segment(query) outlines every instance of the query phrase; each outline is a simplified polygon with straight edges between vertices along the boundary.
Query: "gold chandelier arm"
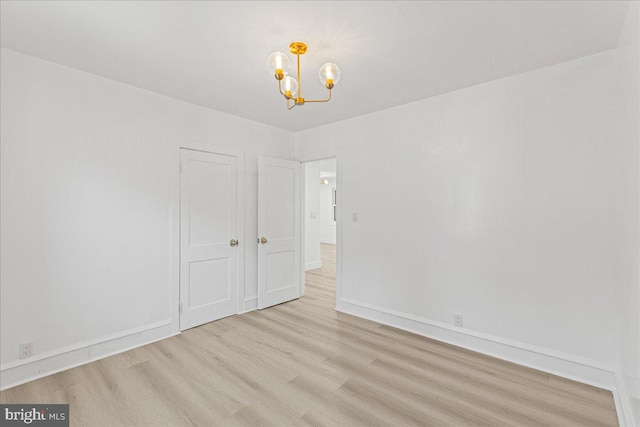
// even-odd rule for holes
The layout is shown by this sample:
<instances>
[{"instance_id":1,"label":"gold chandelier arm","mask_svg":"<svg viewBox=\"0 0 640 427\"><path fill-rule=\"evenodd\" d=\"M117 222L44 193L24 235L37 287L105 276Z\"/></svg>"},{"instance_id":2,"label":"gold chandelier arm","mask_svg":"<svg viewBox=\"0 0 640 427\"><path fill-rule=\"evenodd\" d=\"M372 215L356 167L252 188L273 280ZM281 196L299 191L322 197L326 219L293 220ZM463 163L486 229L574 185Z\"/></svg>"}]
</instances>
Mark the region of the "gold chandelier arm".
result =
<instances>
[{"instance_id":1,"label":"gold chandelier arm","mask_svg":"<svg viewBox=\"0 0 640 427\"><path fill-rule=\"evenodd\" d=\"M328 98L323 100L306 100L305 98L304 102L306 103L310 102L317 103L327 102L331 100L331 94L332 92L330 88L329 91L328 89L329 94Z\"/></svg>"},{"instance_id":2,"label":"gold chandelier arm","mask_svg":"<svg viewBox=\"0 0 640 427\"><path fill-rule=\"evenodd\" d=\"M293 105L290 106L290 103L291 99L287 99L287 109L290 110L294 108L297 105L294 101Z\"/></svg>"}]
</instances>

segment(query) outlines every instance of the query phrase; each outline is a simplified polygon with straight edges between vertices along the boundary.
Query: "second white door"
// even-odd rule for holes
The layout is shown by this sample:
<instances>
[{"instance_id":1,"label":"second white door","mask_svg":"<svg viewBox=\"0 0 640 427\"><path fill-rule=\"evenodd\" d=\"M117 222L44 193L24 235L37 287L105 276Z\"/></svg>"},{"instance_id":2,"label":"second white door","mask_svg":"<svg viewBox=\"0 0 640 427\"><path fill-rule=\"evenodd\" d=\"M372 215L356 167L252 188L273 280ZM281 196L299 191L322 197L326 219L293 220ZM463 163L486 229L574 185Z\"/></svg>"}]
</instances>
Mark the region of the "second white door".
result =
<instances>
[{"instance_id":1,"label":"second white door","mask_svg":"<svg viewBox=\"0 0 640 427\"><path fill-rule=\"evenodd\" d=\"M258 163L258 308L262 309L300 297L300 257L301 253L300 240L300 164L294 161L272 158L260 157Z\"/></svg>"},{"instance_id":2,"label":"second white door","mask_svg":"<svg viewBox=\"0 0 640 427\"><path fill-rule=\"evenodd\" d=\"M237 157L181 148L180 214L180 329L183 330L238 313L237 312L238 279L237 204Z\"/></svg>"}]
</instances>

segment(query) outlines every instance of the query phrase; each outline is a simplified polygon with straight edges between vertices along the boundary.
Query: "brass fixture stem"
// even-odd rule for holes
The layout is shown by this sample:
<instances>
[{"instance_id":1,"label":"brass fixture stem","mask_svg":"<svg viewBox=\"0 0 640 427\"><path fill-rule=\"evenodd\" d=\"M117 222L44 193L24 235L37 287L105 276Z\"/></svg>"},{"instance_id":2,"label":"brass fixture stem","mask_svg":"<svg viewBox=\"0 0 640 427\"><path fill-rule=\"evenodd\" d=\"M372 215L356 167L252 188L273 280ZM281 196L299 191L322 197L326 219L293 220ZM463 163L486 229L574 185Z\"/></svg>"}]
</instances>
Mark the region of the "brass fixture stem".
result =
<instances>
[{"instance_id":1,"label":"brass fixture stem","mask_svg":"<svg viewBox=\"0 0 640 427\"><path fill-rule=\"evenodd\" d=\"M297 53L297 66L298 84L298 98L300 98L302 97L301 93L301 89L300 70L300 53Z\"/></svg>"}]
</instances>

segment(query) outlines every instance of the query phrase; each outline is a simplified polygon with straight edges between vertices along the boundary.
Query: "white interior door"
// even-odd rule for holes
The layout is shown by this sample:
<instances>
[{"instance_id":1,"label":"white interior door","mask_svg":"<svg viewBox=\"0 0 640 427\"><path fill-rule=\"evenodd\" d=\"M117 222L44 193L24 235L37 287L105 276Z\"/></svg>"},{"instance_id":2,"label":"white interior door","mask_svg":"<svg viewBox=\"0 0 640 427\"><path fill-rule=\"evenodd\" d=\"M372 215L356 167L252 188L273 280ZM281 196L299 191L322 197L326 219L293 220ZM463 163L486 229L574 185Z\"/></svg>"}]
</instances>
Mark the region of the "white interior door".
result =
<instances>
[{"instance_id":1,"label":"white interior door","mask_svg":"<svg viewBox=\"0 0 640 427\"><path fill-rule=\"evenodd\" d=\"M258 160L258 298L258 308L262 309L300 297L300 257L301 253L300 240L300 166L298 162L273 158L261 157Z\"/></svg>"},{"instance_id":2,"label":"white interior door","mask_svg":"<svg viewBox=\"0 0 640 427\"><path fill-rule=\"evenodd\" d=\"M181 148L180 216L180 329L183 330L237 313L238 259L237 230L237 157Z\"/></svg>"}]
</instances>

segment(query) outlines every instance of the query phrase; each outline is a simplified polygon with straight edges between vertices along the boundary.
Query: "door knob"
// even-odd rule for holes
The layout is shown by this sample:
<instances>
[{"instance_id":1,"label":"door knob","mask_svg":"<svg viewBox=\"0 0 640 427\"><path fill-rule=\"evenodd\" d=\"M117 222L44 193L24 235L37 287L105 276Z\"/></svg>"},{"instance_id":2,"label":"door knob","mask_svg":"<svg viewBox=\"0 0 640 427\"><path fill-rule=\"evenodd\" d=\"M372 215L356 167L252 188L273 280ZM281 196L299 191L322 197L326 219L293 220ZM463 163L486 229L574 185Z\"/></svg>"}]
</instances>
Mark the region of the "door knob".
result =
<instances>
[{"instance_id":1,"label":"door knob","mask_svg":"<svg viewBox=\"0 0 640 427\"><path fill-rule=\"evenodd\" d=\"M267 238L263 237L260 238L260 243L264 245L265 244L268 242Z\"/></svg>"},{"instance_id":2,"label":"door knob","mask_svg":"<svg viewBox=\"0 0 640 427\"><path fill-rule=\"evenodd\" d=\"M238 245L239 244L238 240L234 239L231 239L230 242L230 246L234 247Z\"/></svg>"}]
</instances>

